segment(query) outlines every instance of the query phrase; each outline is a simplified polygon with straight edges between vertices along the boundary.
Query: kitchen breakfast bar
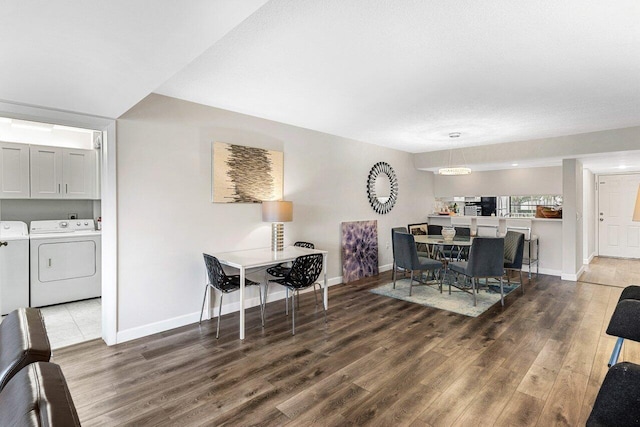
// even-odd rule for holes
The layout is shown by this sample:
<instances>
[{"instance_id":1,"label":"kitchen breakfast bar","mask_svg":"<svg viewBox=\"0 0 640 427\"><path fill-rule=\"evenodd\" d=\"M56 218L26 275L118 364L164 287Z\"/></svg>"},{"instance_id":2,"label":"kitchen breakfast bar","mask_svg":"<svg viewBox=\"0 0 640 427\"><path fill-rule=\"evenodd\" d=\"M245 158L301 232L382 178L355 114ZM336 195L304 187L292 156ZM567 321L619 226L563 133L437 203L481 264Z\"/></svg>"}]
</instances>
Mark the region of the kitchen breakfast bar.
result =
<instances>
[{"instance_id":1,"label":"kitchen breakfast bar","mask_svg":"<svg viewBox=\"0 0 640 427\"><path fill-rule=\"evenodd\" d=\"M535 259L534 251L538 253L539 257L537 266L532 265L533 272L538 266L540 274L547 274L561 276L562 270L562 219L542 218L523 218L531 222L531 234L537 236L537 242L532 242L531 249ZM454 223L458 221L465 221L470 222L472 230L475 230L479 221L484 221L489 220L498 222L498 232L505 234L507 226L507 221L519 219L514 218L475 216L452 216L446 215L430 214L428 217L428 223L433 225L448 226L452 226L452 219L455 226L465 226ZM525 245L525 257L528 257L528 247ZM523 265L523 271L528 271L528 265Z\"/></svg>"}]
</instances>

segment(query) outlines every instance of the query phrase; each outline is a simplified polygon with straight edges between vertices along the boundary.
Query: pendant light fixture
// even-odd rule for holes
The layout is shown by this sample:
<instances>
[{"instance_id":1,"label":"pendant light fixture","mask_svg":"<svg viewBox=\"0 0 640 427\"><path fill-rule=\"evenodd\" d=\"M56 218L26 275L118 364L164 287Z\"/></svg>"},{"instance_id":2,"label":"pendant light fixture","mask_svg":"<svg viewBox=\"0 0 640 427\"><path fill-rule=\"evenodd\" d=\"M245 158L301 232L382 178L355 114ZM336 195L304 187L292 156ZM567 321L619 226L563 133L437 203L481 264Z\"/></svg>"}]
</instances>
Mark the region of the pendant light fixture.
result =
<instances>
[{"instance_id":1,"label":"pendant light fixture","mask_svg":"<svg viewBox=\"0 0 640 427\"><path fill-rule=\"evenodd\" d=\"M471 169L465 166L460 167L456 167L452 166L452 155L453 151L451 148L450 151L448 167L439 169L438 172L441 175L467 175L471 173ZM459 138L462 134L459 132L453 132L449 134L449 138ZM463 165L467 165L464 156L464 152L461 147L461 151L463 159Z\"/></svg>"}]
</instances>

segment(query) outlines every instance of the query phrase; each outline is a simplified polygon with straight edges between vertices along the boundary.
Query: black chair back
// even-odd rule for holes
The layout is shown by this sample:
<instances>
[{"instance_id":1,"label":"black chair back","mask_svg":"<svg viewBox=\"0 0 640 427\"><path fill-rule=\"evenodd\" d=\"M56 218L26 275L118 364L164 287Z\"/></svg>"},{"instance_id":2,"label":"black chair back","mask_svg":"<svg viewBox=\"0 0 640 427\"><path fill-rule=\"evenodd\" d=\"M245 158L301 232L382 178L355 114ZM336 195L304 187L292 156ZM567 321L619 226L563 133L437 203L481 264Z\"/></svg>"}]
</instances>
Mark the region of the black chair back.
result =
<instances>
[{"instance_id":1,"label":"black chair back","mask_svg":"<svg viewBox=\"0 0 640 427\"><path fill-rule=\"evenodd\" d=\"M322 271L323 263L323 254L312 254L301 256L295 259L290 271L284 279L285 282L295 288L300 289L312 286L316 281Z\"/></svg>"},{"instance_id":2,"label":"black chair back","mask_svg":"<svg viewBox=\"0 0 640 427\"><path fill-rule=\"evenodd\" d=\"M456 236L469 237L471 236L471 229L468 227L455 227L456 235Z\"/></svg>"},{"instance_id":3,"label":"black chair back","mask_svg":"<svg viewBox=\"0 0 640 427\"><path fill-rule=\"evenodd\" d=\"M309 249L315 249L315 245L314 244L309 242L298 241L294 243L294 246L299 247L301 247Z\"/></svg>"},{"instance_id":4,"label":"black chair back","mask_svg":"<svg viewBox=\"0 0 640 427\"><path fill-rule=\"evenodd\" d=\"M501 277L503 273L504 259L504 238L489 238L477 237L473 240L469 255L469 259L467 267L467 274L472 277Z\"/></svg>"},{"instance_id":5,"label":"black chair back","mask_svg":"<svg viewBox=\"0 0 640 427\"><path fill-rule=\"evenodd\" d=\"M442 229L443 227L439 225L428 225L427 230L428 231L428 235L441 235L442 233Z\"/></svg>"},{"instance_id":6,"label":"black chair back","mask_svg":"<svg viewBox=\"0 0 640 427\"><path fill-rule=\"evenodd\" d=\"M239 281L230 280L229 276L227 276L217 258L208 254L203 254L208 276L210 284L215 288L222 292L229 292L237 290L239 287Z\"/></svg>"}]
</instances>

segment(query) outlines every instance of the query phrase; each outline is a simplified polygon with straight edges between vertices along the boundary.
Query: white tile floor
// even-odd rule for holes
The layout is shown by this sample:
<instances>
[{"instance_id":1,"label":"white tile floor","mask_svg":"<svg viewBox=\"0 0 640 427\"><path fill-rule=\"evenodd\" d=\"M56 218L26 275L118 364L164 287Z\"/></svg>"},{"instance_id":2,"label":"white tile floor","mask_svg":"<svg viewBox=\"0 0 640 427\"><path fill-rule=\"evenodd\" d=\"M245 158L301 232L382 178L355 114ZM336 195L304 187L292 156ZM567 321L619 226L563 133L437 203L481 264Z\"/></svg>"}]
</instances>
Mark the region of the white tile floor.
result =
<instances>
[{"instance_id":1,"label":"white tile floor","mask_svg":"<svg viewBox=\"0 0 640 427\"><path fill-rule=\"evenodd\" d=\"M48 335L52 349L62 348L63 347L101 337L101 298L86 300L45 307L40 309L43 315Z\"/></svg>"}]
</instances>

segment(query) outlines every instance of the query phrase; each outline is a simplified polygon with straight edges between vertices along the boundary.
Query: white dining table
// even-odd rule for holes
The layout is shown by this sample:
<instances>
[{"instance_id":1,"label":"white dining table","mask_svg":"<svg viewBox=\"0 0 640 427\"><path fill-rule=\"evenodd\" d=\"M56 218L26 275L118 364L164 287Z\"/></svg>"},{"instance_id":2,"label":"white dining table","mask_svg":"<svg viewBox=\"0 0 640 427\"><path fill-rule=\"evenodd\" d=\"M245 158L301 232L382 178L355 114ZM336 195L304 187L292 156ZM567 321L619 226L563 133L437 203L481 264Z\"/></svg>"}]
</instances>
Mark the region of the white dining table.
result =
<instances>
[{"instance_id":1,"label":"white dining table","mask_svg":"<svg viewBox=\"0 0 640 427\"><path fill-rule=\"evenodd\" d=\"M300 256L312 254L323 254L323 299L325 308L328 309L327 263L327 258L328 252L324 250L306 248L294 246L287 246L281 251L272 251L271 248L264 248L217 253L206 252L217 258L221 264L238 269L240 276L240 315L239 336L242 341L245 337L245 279L247 270L261 267L265 267L282 263L293 261Z\"/></svg>"}]
</instances>

